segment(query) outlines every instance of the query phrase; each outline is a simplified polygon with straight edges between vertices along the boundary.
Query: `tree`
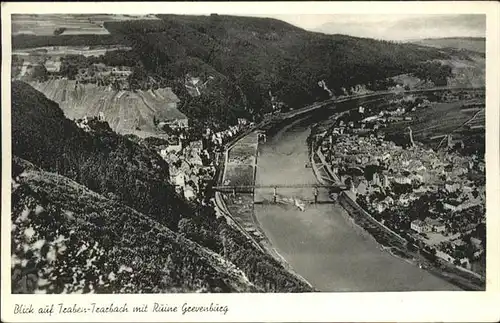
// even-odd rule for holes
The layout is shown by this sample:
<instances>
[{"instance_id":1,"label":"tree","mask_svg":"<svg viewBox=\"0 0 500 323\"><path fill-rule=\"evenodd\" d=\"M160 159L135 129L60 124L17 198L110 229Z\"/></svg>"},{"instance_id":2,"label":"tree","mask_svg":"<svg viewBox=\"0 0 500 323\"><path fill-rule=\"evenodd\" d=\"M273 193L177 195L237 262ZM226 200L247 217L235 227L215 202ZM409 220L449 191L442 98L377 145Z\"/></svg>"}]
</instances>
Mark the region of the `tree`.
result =
<instances>
[{"instance_id":1,"label":"tree","mask_svg":"<svg viewBox=\"0 0 500 323\"><path fill-rule=\"evenodd\" d=\"M55 36L60 35L65 32L67 28L65 27L58 27L60 28L56 28L53 33Z\"/></svg>"}]
</instances>

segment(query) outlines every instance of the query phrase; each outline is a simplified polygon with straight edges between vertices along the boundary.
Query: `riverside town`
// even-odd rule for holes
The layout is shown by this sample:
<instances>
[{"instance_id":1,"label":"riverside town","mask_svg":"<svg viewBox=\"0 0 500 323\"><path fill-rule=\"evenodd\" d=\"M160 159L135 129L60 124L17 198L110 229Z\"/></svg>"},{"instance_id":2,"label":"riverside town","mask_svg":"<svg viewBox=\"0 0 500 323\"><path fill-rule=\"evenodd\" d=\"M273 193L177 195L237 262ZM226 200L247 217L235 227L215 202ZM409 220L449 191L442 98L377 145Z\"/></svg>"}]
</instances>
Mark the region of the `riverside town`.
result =
<instances>
[{"instance_id":1,"label":"riverside town","mask_svg":"<svg viewBox=\"0 0 500 323\"><path fill-rule=\"evenodd\" d=\"M325 13L328 23L311 28L286 15L262 17L212 14L194 16L165 14L133 15L111 14L12 14L11 118L12 122L11 233L11 294L290 293L325 292L486 291L487 272L486 199L485 120L485 15L452 14L442 18L396 16L386 21L379 17L378 26L350 15L339 15L359 19L359 26ZM228 314L228 306L215 303L173 305L160 303L135 304L111 303L84 306L59 304L40 310L50 314L147 312L208 313ZM34 314L35 308L17 304L13 312ZM408 25L422 25L418 35ZM384 36L372 33L384 27Z\"/></svg>"}]
</instances>

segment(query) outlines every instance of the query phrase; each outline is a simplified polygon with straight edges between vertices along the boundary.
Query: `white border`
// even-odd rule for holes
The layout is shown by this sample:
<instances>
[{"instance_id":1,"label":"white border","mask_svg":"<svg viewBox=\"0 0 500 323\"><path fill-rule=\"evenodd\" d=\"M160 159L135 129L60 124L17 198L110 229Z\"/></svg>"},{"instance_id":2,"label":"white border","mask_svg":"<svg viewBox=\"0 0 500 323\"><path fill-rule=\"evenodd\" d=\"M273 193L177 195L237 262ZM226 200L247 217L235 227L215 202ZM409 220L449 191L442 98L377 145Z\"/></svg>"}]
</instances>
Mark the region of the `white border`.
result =
<instances>
[{"instance_id":1,"label":"white border","mask_svg":"<svg viewBox=\"0 0 500 323\"><path fill-rule=\"evenodd\" d=\"M2 321L42 322L47 321L67 322L72 321L188 321L252 322L315 321L320 322L343 321L445 321L460 322L483 321L499 321L500 288L499 243L500 219L498 215L500 198L499 136L500 108L498 93L500 88L499 75L499 6L497 2L290 2L261 2L213 3L209 2L141 3L45 3L2 3L2 188L2 268L1 273ZM479 292L331 293L297 294L225 294L109 295L10 295L10 160L10 42L11 24L10 17L11 13L90 13L143 14L153 13L206 14L214 13L225 14L339 14L343 13L360 14L438 14L482 13L487 15L487 62L486 66L487 110L486 158L487 168L487 292ZM216 303L230 307L227 315L213 314L183 315L179 313L118 314L110 315L13 316L12 311L15 302L40 306L47 303L70 303L87 304L92 302L140 304L156 302L182 306L185 302L194 304Z\"/></svg>"}]
</instances>

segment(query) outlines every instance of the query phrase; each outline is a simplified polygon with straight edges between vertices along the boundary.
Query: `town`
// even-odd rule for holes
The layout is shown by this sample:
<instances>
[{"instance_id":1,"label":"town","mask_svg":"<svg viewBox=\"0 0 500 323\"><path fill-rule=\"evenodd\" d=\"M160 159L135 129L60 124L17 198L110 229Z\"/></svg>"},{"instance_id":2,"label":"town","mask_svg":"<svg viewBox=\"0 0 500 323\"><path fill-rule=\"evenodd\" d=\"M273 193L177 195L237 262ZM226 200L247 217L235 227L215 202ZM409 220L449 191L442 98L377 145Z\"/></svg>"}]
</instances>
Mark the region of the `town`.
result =
<instances>
[{"instance_id":1,"label":"town","mask_svg":"<svg viewBox=\"0 0 500 323\"><path fill-rule=\"evenodd\" d=\"M187 200L196 203L209 203L210 195L206 194L210 184L215 178L218 166L226 144L237 135L254 126L254 123L242 118L237 119L239 123L225 130L217 131L210 127L206 127L201 139L196 137L196 131L188 123L188 119L184 118L157 122L158 134L144 138L133 135L125 135L130 139L157 152L169 165L170 181L175 187L177 192ZM97 129L106 122L105 114L101 112L97 115L74 120L77 126L87 132L91 132Z\"/></svg>"},{"instance_id":2,"label":"town","mask_svg":"<svg viewBox=\"0 0 500 323\"><path fill-rule=\"evenodd\" d=\"M349 111L336 118L330 129L316 135L316 142L323 153L333 172L350 189L347 193L354 201L378 221L406 239L411 246L428 251L440 259L483 277L485 273L484 254L486 244L485 233L485 169L484 154L463 154L459 151L465 147L463 141L457 142L453 140L451 135L444 136L436 149L414 140L411 125L406 126L408 136L399 133L399 139L397 144L386 137L384 130L392 123L415 121L415 111L428 109L442 98L435 98L435 101L405 95L401 98L391 100L384 108L361 106L357 109ZM453 97L459 94L446 94L446 99L453 102ZM467 94L469 99L474 98L474 94ZM406 103L404 108L400 102Z\"/></svg>"}]
</instances>

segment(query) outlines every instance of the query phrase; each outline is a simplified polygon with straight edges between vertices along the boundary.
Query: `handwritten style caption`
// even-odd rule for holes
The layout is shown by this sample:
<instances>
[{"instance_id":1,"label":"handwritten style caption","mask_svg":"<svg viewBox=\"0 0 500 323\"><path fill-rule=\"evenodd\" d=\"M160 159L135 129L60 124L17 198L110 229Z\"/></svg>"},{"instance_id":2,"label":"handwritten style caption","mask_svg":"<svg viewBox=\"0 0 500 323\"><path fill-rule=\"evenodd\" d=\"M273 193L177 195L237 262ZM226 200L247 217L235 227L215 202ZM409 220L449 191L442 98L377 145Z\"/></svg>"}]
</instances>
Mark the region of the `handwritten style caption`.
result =
<instances>
[{"instance_id":1,"label":"handwritten style caption","mask_svg":"<svg viewBox=\"0 0 500 323\"><path fill-rule=\"evenodd\" d=\"M132 313L182 313L182 315L188 315L191 313L219 313L225 316L229 310L228 306L211 303L208 305L195 305L187 303L180 305L176 305L164 304L155 302L150 304L130 305L126 303L120 303L118 304L112 303L102 304L93 302L85 305L75 303L69 304L64 303L50 304L35 307L33 304L14 304L14 315L31 315L36 314L53 316L51 315L91 314Z\"/></svg>"}]
</instances>

